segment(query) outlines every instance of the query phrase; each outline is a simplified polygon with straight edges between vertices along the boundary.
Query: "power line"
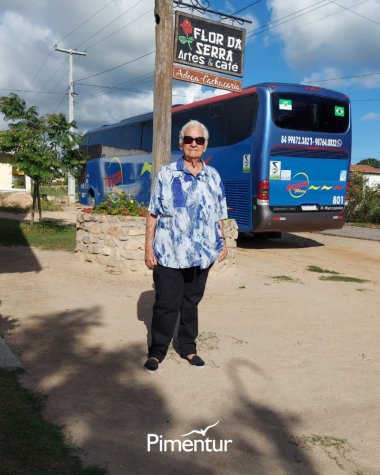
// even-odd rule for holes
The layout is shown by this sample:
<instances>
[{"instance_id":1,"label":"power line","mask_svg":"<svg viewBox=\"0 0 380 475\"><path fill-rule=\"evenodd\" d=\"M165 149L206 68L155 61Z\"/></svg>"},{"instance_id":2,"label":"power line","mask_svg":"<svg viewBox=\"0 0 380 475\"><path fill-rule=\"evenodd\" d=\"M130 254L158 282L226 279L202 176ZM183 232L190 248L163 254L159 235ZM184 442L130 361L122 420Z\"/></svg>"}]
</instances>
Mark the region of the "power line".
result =
<instances>
[{"instance_id":1,"label":"power line","mask_svg":"<svg viewBox=\"0 0 380 475\"><path fill-rule=\"evenodd\" d=\"M248 32L246 33L249 34L261 29L274 23L276 23L284 19L294 15L300 12L308 9L318 4L323 3L327 0L321 0L317 2L302 9L296 11L292 13L280 18L276 20L274 20L262 26Z\"/></svg>"},{"instance_id":2,"label":"power line","mask_svg":"<svg viewBox=\"0 0 380 475\"><path fill-rule=\"evenodd\" d=\"M275 35L261 41L255 42L250 45L246 46L246 48L248 48L257 44L260 44L265 42L266 41L270 41L278 37L280 37L287 34L292 33L292 32L305 27L312 24L323 20L327 18L343 12L345 10L341 10L337 12L336 12L321 18L305 24L293 29L289 30L278 35ZM370 0L365 0L351 7L352 8L359 5L360 5L369 1Z\"/></svg>"},{"instance_id":3,"label":"power line","mask_svg":"<svg viewBox=\"0 0 380 475\"><path fill-rule=\"evenodd\" d=\"M330 0L329 3L320 6L299 15L283 22L276 25L270 27L257 33L246 37L246 39L247 39L253 36L264 33L264 32L280 26L284 24L294 20L300 17L310 13L321 8L323 8L329 5L334 3L334 0ZM253 30L253 32L255 31L257 30ZM320 3L322 2L317 2ZM322 0L324 1L326 0Z\"/></svg>"},{"instance_id":4,"label":"power line","mask_svg":"<svg viewBox=\"0 0 380 475\"><path fill-rule=\"evenodd\" d=\"M349 79L361 77L371 76L376 75L380 75L380 72L375 72L377 73L372 73L357 75L353 76L341 77L326 79L311 81L302 81L302 84L308 84L318 82L316 83L323 82L333 81L336 80Z\"/></svg>"},{"instance_id":5,"label":"power line","mask_svg":"<svg viewBox=\"0 0 380 475\"><path fill-rule=\"evenodd\" d=\"M46 91L32 91L28 90L12 89L0 88L0 90L5 91L17 92L32 93L45 94L49 94L52 92ZM56 92L53 94L62 94L66 95L68 93L60 92Z\"/></svg>"},{"instance_id":6,"label":"power line","mask_svg":"<svg viewBox=\"0 0 380 475\"><path fill-rule=\"evenodd\" d=\"M99 13L111 3L115 0L111 0L108 4L103 7L89 18L76 28L69 33L63 38L58 42L62 41L69 36L75 31L81 27L82 26ZM28 90L27 90L28 92L30 88L41 71L51 54L54 50L54 46L52 48L48 54L40 68L30 84Z\"/></svg>"},{"instance_id":7,"label":"power line","mask_svg":"<svg viewBox=\"0 0 380 475\"><path fill-rule=\"evenodd\" d=\"M114 32L102 39L95 43L91 45L86 48L88 50L103 41L114 35L123 29L127 27L147 14L153 11L155 9L151 9L141 15L137 18L126 25L120 28Z\"/></svg>"},{"instance_id":8,"label":"power line","mask_svg":"<svg viewBox=\"0 0 380 475\"><path fill-rule=\"evenodd\" d=\"M144 0L140 0L130 8L120 15L115 19L99 30L94 34L88 38L78 45L75 47L78 48L86 42L98 34L112 24L118 20L123 16L134 8Z\"/></svg>"},{"instance_id":9,"label":"power line","mask_svg":"<svg viewBox=\"0 0 380 475\"><path fill-rule=\"evenodd\" d=\"M242 11L243 11L256 4L261 2L263 0L258 0L253 3L233 13L232 15L236 15L236 14L241 12Z\"/></svg>"},{"instance_id":10,"label":"power line","mask_svg":"<svg viewBox=\"0 0 380 475\"><path fill-rule=\"evenodd\" d=\"M55 114L56 112L59 108L64 100L68 94L66 93L64 97L62 99L59 104L56 108L53 113Z\"/></svg>"},{"instance_id":11,"label":"power line","mask_svg":"<svg viewBox=\"0 0 380 475\"><path fill-rule=\"evenodd\" d=\"M82 26L94 17L109 5L115 0L112 0L95 13L89 18L73 30L60 40L57 43L61 42L69 36L74 32L76 31Z\"/></svg>"},{"instance_id":12,"label":"power line","mask_svg":"<svg viewBox=\"0 0 380 475\"><path fill-rule=\"evenodd\" d=\"M145 77L146 76L153 75L154 71L145 74L119 84L113 87L117 88L124 85L133 85L137 83L143 83L147 81L147 80L152 81L153 77L143 81L137 81L140 79ZM76 103L80 103L86 100L104 95L109 94L113 92L117 92L116 88L114 91L108 91L101 93L97 93L86 96L82 99L79 101Z\"/></svg>"},{"instance_id":13,"label":"power line","mask_svg":"<svg viewBox=\"0 0 380 475\"><path fill-rule=\"evenodd\" d=\"M348 8L341 6L343 5L337 4L335 0L333 0L336 5L348 11L349 11L354 14L361 17L378 25L380 25L380 23L374 20L364 16L358 13L351 10L352 7Z\"/></svg>"},{"instance_id":14,"label":"power line","mask_svg":"<svg viewBox=\"0 0 380 475\"><path fill-rule=\"evenodd\" d=\"M93 75L83 78L82 78L75 82L77 82L97 76L104 74L111 71L132 63L155 53L155 50L151 52L146 54L127 62L109 69Z\"/></svg>"}]
</instances>

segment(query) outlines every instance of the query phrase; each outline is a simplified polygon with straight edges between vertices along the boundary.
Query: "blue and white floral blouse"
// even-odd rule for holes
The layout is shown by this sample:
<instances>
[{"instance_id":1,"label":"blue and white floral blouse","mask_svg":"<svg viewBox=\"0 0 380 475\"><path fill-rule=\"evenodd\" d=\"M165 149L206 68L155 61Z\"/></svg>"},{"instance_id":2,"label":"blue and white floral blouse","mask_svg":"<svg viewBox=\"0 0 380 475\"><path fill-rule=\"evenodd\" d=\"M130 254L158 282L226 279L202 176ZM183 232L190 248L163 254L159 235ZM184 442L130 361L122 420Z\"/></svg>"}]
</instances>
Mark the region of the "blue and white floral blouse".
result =
<instances>
[{"instance_id":1,"label":"blue and white floral blouse","mask_svg":"<svg viewBox=\"0 0 380 475\"><path fill-rule=\"evenodd\" d=\"M203 168L195 178L186 167L182 157L176 162L163 166L156 176L148 209L152 214L157 216L157 222L153 244L155 255L159 264L166 267L175 268L187 268L198 266L203 269L209 267L217 258L224 244L221 238L221 230L218 221L227 218L227 210L224 186L218 173L213 167L207 166L202 160Z\"/></svg>"}]
</instances>

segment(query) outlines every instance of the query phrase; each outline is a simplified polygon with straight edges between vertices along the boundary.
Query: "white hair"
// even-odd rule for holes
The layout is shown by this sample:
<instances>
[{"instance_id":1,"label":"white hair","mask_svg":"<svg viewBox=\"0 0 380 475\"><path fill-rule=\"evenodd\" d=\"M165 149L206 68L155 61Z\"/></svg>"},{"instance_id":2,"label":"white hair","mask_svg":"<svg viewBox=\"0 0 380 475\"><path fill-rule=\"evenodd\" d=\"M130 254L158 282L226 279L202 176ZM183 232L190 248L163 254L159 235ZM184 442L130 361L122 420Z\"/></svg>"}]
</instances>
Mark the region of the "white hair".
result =
<instances>
[{"instance_id":1,"label":"white hair","mask_svg":"<svg viewBox=\"0 0 380 475\"><path fill-rule=\"evenodd\" d=\"M207 128L203 124L198 121L194 120L191 120L183 126L180 132L179 141L180 144L183 144L183 142L186 130L190 128L198 128L202 130L206 141L208 141L209 137L209 133Z\"/></svg>"}]
</instances>

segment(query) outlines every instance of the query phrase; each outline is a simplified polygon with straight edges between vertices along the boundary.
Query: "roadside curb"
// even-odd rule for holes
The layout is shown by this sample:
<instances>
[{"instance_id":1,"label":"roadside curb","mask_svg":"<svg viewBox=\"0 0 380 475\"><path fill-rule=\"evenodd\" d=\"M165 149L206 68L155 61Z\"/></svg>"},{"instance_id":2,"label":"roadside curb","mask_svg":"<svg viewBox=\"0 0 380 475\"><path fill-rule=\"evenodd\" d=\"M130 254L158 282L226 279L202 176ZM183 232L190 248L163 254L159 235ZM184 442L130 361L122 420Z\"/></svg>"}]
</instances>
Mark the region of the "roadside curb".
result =
<instances>
[{"instance_id":1,"label":"roadside curb","mask_svg":"<svg viewBox=\"0 0 380 475\"><path fill-rule=\"evenodd\" d=\"M14 369L22 368L22 364L20 361L14 354L9 347L1 337L0 338L0 368L13 370Z\"/></svg>"}]
</instances>

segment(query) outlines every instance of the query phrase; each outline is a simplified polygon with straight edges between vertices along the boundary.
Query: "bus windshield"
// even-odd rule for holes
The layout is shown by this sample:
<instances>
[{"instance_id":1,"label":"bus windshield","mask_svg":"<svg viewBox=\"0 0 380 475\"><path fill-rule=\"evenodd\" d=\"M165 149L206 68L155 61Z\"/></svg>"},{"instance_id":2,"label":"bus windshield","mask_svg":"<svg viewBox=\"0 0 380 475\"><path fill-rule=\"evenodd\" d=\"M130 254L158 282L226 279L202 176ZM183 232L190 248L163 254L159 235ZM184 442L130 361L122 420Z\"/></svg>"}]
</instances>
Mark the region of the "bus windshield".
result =
<instances>
[{"instance_id":1,"label":"bus windshield","mask_svg":"<svg viewBox=\"0 0 380 475\"><path fill-rule=\"evenodd\" d=\"M349 125L349 102L329 97L306 94L288 93L272 93L272 117L275 125L281 128L303 131L341 134L347 132Z\"/></svg>"}]
</instances>

